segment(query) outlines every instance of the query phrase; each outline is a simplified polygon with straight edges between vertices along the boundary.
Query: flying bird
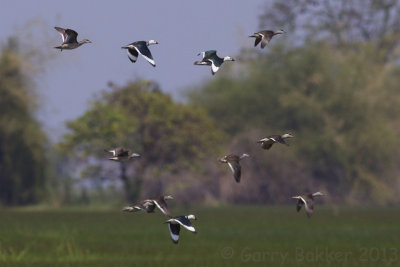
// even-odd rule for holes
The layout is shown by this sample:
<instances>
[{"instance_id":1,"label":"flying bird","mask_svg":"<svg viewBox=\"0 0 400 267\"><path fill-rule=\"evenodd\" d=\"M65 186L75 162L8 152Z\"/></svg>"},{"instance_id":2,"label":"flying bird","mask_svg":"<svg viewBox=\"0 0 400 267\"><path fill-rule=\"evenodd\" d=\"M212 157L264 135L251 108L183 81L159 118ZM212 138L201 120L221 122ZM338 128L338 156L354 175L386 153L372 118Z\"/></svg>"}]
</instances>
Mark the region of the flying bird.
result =
<instances>
[{"instance_id":1,"label":"flying bird","mask_svg":"<svg viewBox=\"0 0 400 267\"><path fill-rule=\"evenodd\" d=\"M202 55L202 57L203 57L201 61L196 61L195 60L194 65L204 65L211 66L211 72L213 76L218 70L225 61L235 61L234 59L228 56L221 58L216 54L216 50L207 50L209 51L202 52L197 55Z\"/></svg>"},{"instance_id":2,"label":"flying bird","mask_svg":"<svg viewBox=\"0 0 400 267\"><path fill-rule=\"evenodd\" d=\"M63 43L59 46L53 48L60 49L61 52L64 49L74 49L86 43L91 43L91 41L87 39L84 39L78 42L77 39L78 33L75 31L71 29L66 29L59 27L54 27L60 34L62 38Z\"/></svg>"},{"instance_id":3,"label":"flying bird","mask_svg":"<svg viewBox=\"0 0 400 267\"><path fill-rule=\"evenodd\" d=\"M195 229L192 225L190 221L191 220L196 220L196 219L195 215L190 214L192 215L182 216L172 217L164 223L168 223L171 238L174 244L177 244L179 240L180 228L181 225L189 231L195 234L197 233Z\"/></svg>"},{"instance_id":4,"label":"flying bird","mask_svg":"<svg viewBox=\"0 0 400 267\"><path fill-rule=\"evenodd\" d=\"M123 208L123 211L132 212L143 210L144 210L148 213L153 213L156 206L164 215L170 216L170 212L169 212L167 204L165 200L169 200L174 198L170 195L165 195L167 196L160 196L156 198L148 199L142 201L137 204Z\"/></svg>"},{"instance_id":5,"label":"flying bird","mask_svg":"<svg viewBox=\"0 0 400 267\"><path fill-rule=\"evenodd\" d=\"M254 35L252 35L248 37L253 37L255 38L255 42L254 46L256 47L261 41L261 48L263 48L269 43L273 36L277 35L278 34L282 34L286 32L283 30L264 30L253 34Z\"/></svg>"},{"instance_id":6,"label":"flying bird","mask_svg":"<svg viewBox=\"0 0 400 267\"><path fill-rule=\"evenodd\" d=\"M312 194L310 193L299 196L294 196L291 198L299 200L297 202L296 209L298 213L303 205L305 206L305 210L308 217L309 218L310 218L313 211L314 205L314 197L319 196L323 196L324 194L320 192L317 192Z\"/></svg>"},{"instance_id":7,"label":"flying bird","mask_svg":"<svg viewBox=\"0 0 400 267\"><path fill-rule=\"evenodd\" d=\"M151 40L147 41L140 41L134 42L128 45L121 47L123 49L127 49L127 53L129 58L131 62L135 63L136 62L139 55L140 54L141 55L154 67L156 66L155 62L149 49L148 46L154 44L158 44L158 42L154 40Z\"/></svg>"},{"instance_id":8,"label":"flying bird","mask_svg":"<svg viewBox=\"0 0 400 267\"><path fill-rule=\"evenodd\" d=\"M249 155L244 153L240 156L233 154L231 154L219 159L220 162L223 163L227 163L230 168L237 183L239 183L241 178L241 169L240 160L246 157L249 157Z\"/></svg>"},{"instance_id":9,"label":"flying bird","mask_svg":"<svg viewBox=\"0 0 400 267\"><path fill-rule=\"evenodd\" d=\"M285 141L285 139L289 138L293 138L294 136L288 133L282 135L271 135L265 138L258 140L257 143L261 143L261 147L268 150L271 148L274 143L278 143L286 145L288 145Z\"/></svg>"},{"instance_id":10,"label":"flying bird","mask_svg":"<svg viewBox=\"0 0 400 267\"><path fill-rule=\"evenodd\" d=\"M110 149L106 150L106 149L103 151L114 154L113 155L113 157L110 157L109 160L118 161L127 161L132 158L136 157L140 157L140 155L136 153L131 153L130 150L126 149L122 147L118 147L116 148Z\"/></svg>"}]
</instances>

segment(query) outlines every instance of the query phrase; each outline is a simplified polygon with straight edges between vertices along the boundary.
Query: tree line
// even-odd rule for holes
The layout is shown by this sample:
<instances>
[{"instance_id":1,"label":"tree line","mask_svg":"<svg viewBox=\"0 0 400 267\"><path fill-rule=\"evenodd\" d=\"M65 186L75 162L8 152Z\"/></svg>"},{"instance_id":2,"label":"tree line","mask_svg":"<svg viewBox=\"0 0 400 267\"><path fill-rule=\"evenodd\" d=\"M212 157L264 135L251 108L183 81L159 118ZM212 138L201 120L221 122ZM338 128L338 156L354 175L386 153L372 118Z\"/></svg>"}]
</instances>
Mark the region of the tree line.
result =
<instances>
[{"instance_id":1,"label":"tree line","mask_svg":"<svg viewBox=\"0 0 400 267\"><path fill-rule=\"evenodd\" d=\"M242 49L235 64L228 65L207 83L187 91L185 103L177 102L153 81L139 80L120 86L111 84L90 102L88 110L80 117L67 123L68 132L58 144L51 146L33 114L36 109L30 76L24 71L22 59L12 45L3 45L0 57L0 109L0 203L7 205L29 204L51 199L66 198L61 203L70 204L71 191L80 191L83 200L94 196L89 192L98 186L113 193L123 192L123 199L130 201L165 193L173 194L185 204L190 201L208 203L224 202L233 203L288 203L290 196L305 191L323 191L327 193L326 201L336 201L340 203L372 203L383 204L398 203L396 197L400 190L398 174L399 116L400 99L398 89L400 69L398 65L399 17L398 1L292 0L269 2L260 18L260 28L267 28L271 25L283 25L287 33L280 38L274 39L264 50ZM230 153L248 153L251 157L242 163L242 179L239 185L233 182L229 169L217 162L217 158ZM116 146L125 146L142 155L141 159L121 164L108 161L104 149ZM269 151L262 150L256 141L271 134L282 134L288 131L295 136L288 147L275 146Z\"/></svg>"}]
</instances>

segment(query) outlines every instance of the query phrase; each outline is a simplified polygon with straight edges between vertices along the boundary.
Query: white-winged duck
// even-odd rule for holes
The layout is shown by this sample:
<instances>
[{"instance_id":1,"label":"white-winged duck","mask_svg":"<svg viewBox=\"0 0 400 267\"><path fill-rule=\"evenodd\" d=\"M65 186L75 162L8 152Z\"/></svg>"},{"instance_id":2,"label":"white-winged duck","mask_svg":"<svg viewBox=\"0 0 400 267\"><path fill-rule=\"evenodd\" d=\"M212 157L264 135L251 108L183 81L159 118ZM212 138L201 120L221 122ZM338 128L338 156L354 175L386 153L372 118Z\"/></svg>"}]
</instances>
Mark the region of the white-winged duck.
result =
<instances>
[{"instance_id":1,"label":"white-winged duck","mask_svg":"<svg viewBox=\"0 0 400 267\"><path fill-rule=\"evenodd\" d=\"M195 216L191 214L192 215L182 216L172 217L168 220L165 222L168 223L171 238L174 244L177 244L179 240L180 227L181 225L189 231L195 234L197 233L195 229L192 225L190 221L191 219L196 220Z\"/></svg>"},{"instance_id":2,"label":"white-winged duck","mask_svg":"<svg viewBox=\"0 0 400 267\"><path fill-rule=\"evenodd\" d=\"M233 154L231 154L219 159L219 161L223 163L227 163L230 168L237 183L239 183L241 178L241 169L240 160L246 157L249 157L249 155L245 153L244 153L240 156Z\"/></svg>"},{"instance_id":3,"label":"white-winged duck","mask_svg":"<svg viewBox=\"0 0 400 267\"><path fill-rule=\"evenodd\" d=\"M197 55L202 55L202 57L203 57L201 61L196 61L195 60L194 65L204 65L211 66L211 72L213 76L218 70L225 61L235 61L234 59L228 56L221 58L216 54L216 50L207 50L209 51L202 52Z\"/></svg>"},{"instance_id":4,"label":"white-winged duck","mask_svg":"<svg viewBox=\"0 0 400 267\"><path fill-rule=\"evenodd\" d=\"M281 135L271 135L265 138L258 140L257 143L261 143L261 147L264 149L270 149L274 143L278 143L286 145L288 145L285 141L285 139L289 138L293 138L294 136L288 133Z\"/></svg>"},{"instance_id":5,"label":"white-winged duck","mask_svg":"<svg viewBox=\"0 0 400 267\"><path fill-rule=\"evenodd\" d=\"M261 48L264 48L270 41L274 35L286 33L285 32L284 30L264 30L253 34L254 35L248 36L250 37L254 37L255 39L256 37L254 46L257 46L261 41Z\"/></svg>"},{"instance_id":6,"label":"white-winged duck","mask_svg":"<svg viewBox=\"0 0 400 267\"><path fill-rule=\"evenodd\" d=\"M78 42L77 39L78 33L75 31L71 29L66 29L59 27L55 27L55 28L60 34L62 38L63 43L59 46L55 47L56 49L60 49L61 52L64 49L74 49L86 43L91 43L91 41L87 39L84 39Z\"/></svg>"},{"instance_id":7,"label":"white-winged duck","mask_svg":"<svg viewBox=\"0 0 400 267\"><path fill-rule=\"evenodd\" d=\"M314 205L314 197L319 196L323 196L324 194L320 192L317 192L312 194L310 193L306 194L297 196L294 196L291 198L299 200L297 202L296 209L298 213L303 205L305 206L305 210L308 217L309 218L310 218L313 211Z\"/></svg>"},{"instance_id":8,"label":"white-winged duck","mask_svg":"<svg viewBox=\"0 0 400 267\"><path fill-rule=\"evenodd\" d=\"M158 42L154 40L150 40L148 41L140 41L134 42L128 45L121 47L123 49L127 49L127 53L129 58L132 63L136 62L139 55L140 54L141 55L154 67L156 66L155 62L149 49L148 46L154 44L158 44Z\"/></svg>"}]
</instances>

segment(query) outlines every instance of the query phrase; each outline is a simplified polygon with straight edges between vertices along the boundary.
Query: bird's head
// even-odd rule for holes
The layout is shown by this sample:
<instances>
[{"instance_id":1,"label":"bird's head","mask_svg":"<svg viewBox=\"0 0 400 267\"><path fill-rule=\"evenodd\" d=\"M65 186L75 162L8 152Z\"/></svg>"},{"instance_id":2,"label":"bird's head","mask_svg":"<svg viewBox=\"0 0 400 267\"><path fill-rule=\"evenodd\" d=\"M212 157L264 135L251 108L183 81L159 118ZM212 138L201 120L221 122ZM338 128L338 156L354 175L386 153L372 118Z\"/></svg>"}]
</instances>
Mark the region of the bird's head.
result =
<instances>
[{"instance_id":1,"label":"bird's head","mask_svg":"<svg viewBox=\"0 0 400 267\"><path fill-rule=\"evenodd\" d=\"M227 162L226 157L226 156L223 157L218 159L219 162L226 163Z\"/></svg>"},{"instance_id":2,"label":"bird's head","mask_svg":"<svg viewBox=\"0 0 400 267\"><path fill-rule=\"evenodd\" d=\"M140 157L140 154L136 153L132 153L130 156L130 158L139 157Z\"/></svg>"},{"instance_id":3,"label":"bird's head","mask_svg":"<svg viewBox=\"0 0 400 267\"><path fill-rule=\"evenodd\" d=\"M173 200L174 198L170 195L166 195L165 197L164 195L164 200Z\"/></svg>"},{"instance_id":4,"label":"bird's head","mask_svg":"<svg viewBox=\"0 0 400 267\"><path fill-rule=\"evenodd\" d=\"M193 220L197 220L195 216L196 215L191 214L187 216L187 218Z\"/></svg>"},{"instance_id":5,"label":"bird's head","mask_svg":"<svg viewBox=\"0 0 400 267\"><path fill-rule=\"evenodd\" d=\"M93 43L91 41L87 39L84 39L80 42L83 43Z\"/></svg>"},{"instance_id":6,"label":"bird's head","mask_svg":"<svg viewBox=\"0 0 400 267\"><path fill-rule=\"evenodd\" d=\"M294 136L289 133L284 133L286 134L282 135L282 138L293 138Z\"/></svg>"},{"instance_id":7,"label":"bird's head","mask_svg":"<svg viewBox=\"0 0 400 267\"><path fill-rule=\"evenodd\" d=\"M225 56L227 57L224 57L224 61L235 61L235 59L229 56Z\"/></svg>"},{"instance_id":8,"label":"bird's head","mask_svg":"<svg viewBox=\"0 0 400 267\"><path fill-rule=\"evenodd\" d=\"M154 40L149 40L147 43L147 45L158 44L158 42Z\"/></svg>"},{"instance_id":9,"label":"bird's head","mask_svg":"<svg viewBox=\"0 0 400 267\"><path fill-rule=\"evenodd\" d=\"M250 157L248 154L244 153L240 156L241 159L246 157Z\"/></svg>"}]
</instances>

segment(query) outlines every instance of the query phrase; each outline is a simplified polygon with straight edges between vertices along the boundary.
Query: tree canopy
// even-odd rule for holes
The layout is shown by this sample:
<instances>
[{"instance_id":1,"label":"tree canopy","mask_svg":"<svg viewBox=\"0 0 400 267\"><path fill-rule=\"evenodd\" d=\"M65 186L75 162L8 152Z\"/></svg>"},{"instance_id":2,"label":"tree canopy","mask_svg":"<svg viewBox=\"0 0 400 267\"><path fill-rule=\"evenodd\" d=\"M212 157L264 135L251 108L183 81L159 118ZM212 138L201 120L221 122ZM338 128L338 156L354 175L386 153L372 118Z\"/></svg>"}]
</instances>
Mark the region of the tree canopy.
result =
<instances>
[{"instance_id":1,"label":"tree canopy","mask_svg":"<svg viewBox=\"0 0 400 267\"><path fill-rule=\"evenodd\" d=\"M117 146L122 146L130 149L142 155L140 159L120 165L122 174L127 167L129 173L127 177L120 175L128 200L135 201L140 195L144 180L159 179L162 174L176 174L191 170L196 171L209 152L216 151L219 146L222 135L205 111L200 108L175 102L170 96L160 91L157 85L148 81L137 81L122 87L112 86L111 90L104 91L92 102L87 112L77 119L66 124L70 131L60 145L61 149L68 152L80 161L93 159L97 160L90 167L91 172L85 171L84 175L88 177L104 177L113 179L112 175L106 173L111 169L118 169L118 163L103 164L108 155L104 154L104 149ZM151 192L154 194L162 192Z\"/></svg>"},{"instance_id":2,"label":"tree canopy","mask_svg":"<svg viewBox=\"0 0 400 267\"><path fill-rule=\"evenodd\" d=\"M47 141L45 136L33 115L36 105L36 99L33 89L34 89L29 76L24 70L24 65L22 60L15 48L16 40L11 39L11 42L1 48L0 61L0 202L7 205L32 204L42 200L44 195L47 175L46 145Z\"/></svg>"}]
</instances>

